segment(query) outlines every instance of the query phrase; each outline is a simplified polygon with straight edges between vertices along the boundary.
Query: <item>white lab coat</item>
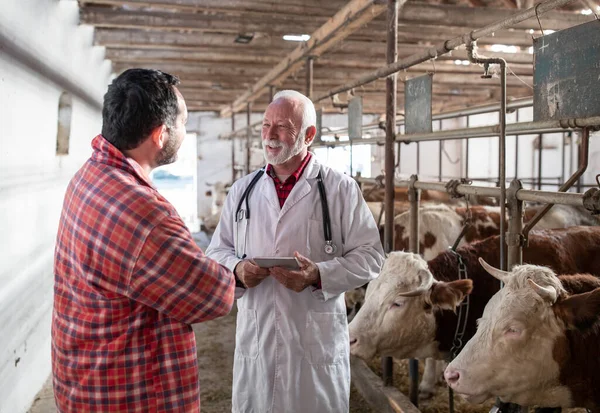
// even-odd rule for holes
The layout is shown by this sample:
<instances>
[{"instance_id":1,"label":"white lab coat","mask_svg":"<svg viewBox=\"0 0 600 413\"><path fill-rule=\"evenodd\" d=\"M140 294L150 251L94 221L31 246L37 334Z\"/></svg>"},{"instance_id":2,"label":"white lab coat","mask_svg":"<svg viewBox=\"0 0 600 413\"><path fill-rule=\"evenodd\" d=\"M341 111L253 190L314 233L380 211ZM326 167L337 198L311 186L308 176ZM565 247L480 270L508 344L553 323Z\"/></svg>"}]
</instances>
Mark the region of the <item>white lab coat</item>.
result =
<instances>
[{"instance_id":1,"label":"white lab coat","mask_svg":"<svg viewBox=\"0 0 600 413\"><path fill-rule=\"evenodd\" d=\"M293 292L269 276L259 286L247 290L236 289L238 309L233 379L232 411L238 413L316 413L347 412L349 408L350 374L348 333L344 292L364 284L377 276L383 263L383 252L375 222L355 181L318 163L314 155L281 209L273 181L266 173L259 180L249 198L251 217L235 223L235 211L243 192L253 178L253 173L237 181L230 190L224 205L221 219L206 254L233 270L244 253L250 258L258 256L292 256L296 250L318 264L323 290L310 287L299 293ZM329 205L333 240L338 249L333 256L325 254L321 203L316 178L321 167Z\"/></svg>"}]
</instances>

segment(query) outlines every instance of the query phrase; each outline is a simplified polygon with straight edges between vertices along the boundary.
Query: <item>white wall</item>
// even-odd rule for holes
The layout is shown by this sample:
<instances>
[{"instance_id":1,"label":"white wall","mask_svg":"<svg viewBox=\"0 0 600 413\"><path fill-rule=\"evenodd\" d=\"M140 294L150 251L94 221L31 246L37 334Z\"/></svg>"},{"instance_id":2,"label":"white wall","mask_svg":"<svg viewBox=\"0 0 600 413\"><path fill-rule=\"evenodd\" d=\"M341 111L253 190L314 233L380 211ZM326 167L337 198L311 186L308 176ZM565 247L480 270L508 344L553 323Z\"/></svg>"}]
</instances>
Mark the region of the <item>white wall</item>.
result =
<instances>
[{"instance_id":1,"label":"white wall","mask_svg":"<svg viewBox=\"0 0 600 413\"><path fill-rule=\"evenodd\" d=\"M65 189L69 179L91 152L90 141L101 129L101 112L73 95L73 104L69 155L56 156L56 142L59 99L63 89L5 53L0 53L0 199L0 412L25 412L50 372L50 322L53 292L53 253L57 227ZM110 63L105 61L103 48L92 47L92 28L78 26L78 5L73 1L37 0L3 0L0 10L0 34L9 38L21 48L36 54L47 66L62 74L101 102L109 77Z\"/></svg>"}]
</instances>

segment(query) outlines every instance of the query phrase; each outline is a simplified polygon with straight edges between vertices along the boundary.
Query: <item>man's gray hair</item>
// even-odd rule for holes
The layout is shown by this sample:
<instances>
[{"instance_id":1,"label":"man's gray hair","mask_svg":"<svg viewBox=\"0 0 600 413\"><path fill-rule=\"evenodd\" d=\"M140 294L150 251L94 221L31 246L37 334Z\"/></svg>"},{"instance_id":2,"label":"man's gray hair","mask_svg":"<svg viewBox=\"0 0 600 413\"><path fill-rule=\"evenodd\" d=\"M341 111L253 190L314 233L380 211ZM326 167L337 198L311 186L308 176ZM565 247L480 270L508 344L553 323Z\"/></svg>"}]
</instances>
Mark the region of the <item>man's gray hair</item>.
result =
<instances>
[{"instance_id":1,"label":"man's gray hair","mask_svg":"<svg viewBox=\"0 0 600 413\"><path fill-rule=\"evenodd\" d=\"M301 131L304 134L309 126L316 126L316 111L313 102L306 96L301 93L294 90L282 90L275 94L273 98L273 102L274 101L281 98L285 99L301 101L302 105L303 111Z\"/></svg>"}]
</instances>

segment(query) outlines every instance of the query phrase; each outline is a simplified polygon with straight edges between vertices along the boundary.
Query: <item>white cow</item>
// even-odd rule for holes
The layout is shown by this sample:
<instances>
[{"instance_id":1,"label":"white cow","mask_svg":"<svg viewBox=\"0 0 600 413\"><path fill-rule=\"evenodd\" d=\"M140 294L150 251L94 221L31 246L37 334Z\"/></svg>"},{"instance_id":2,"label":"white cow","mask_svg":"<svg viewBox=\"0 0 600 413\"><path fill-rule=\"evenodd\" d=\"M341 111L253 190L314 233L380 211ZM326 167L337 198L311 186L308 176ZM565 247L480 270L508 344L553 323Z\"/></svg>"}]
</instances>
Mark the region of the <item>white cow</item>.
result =
<instances>
[{"instance_id":1,"label":"white cow","mask_svg":"<svg viewBox=\"0 0 600 413\"><path fill-rule=\"evenodd\" d=\"M479 403L496 396L505 402L546 407L584 407L597 412L600 407L600 323L600 280L589 275L558 276L548 268L530 265L516 266L511 273L498 270L481 261L489 273L505 283L505 287L493 296L485 308L476 333L445 371L446 381L456 392L460 393L470 402Z\"/></svg>"},{"instance_id":2,"label":"white cow","mask_svg":"<svg viewBox=\"0 0 600 413\"><path fill-rule=\"evenodd\" d=\"M206 191L206 196L211 197L212 201L211 206L211 214L208 216L203 218L203 224L206 231L212 233L216 228L220 219L221 213L228 190L231 185L218 180L215 184L209 183L205 184L211 188Z\"/></svg>"}]
</instances>

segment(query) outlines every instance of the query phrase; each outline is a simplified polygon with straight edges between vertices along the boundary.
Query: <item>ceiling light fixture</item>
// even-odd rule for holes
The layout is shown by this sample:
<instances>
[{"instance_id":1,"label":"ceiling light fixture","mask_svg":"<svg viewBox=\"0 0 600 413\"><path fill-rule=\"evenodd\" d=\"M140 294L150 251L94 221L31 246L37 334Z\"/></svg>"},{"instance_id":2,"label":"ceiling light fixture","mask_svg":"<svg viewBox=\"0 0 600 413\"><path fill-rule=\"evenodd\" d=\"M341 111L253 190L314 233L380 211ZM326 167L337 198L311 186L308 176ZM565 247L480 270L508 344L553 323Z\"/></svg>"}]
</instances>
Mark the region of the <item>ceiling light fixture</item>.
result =
<instances>
[{"instance_id":1,"label":"ceiling light fixture","mask_svg":"<svg viewBox=\"0 0 600 413\"><path fill-rule=\"evenodd\" d=\"M235 43L246 44L250 43L253 39L254 35L254 33L240 33L236 38L234 41Z\"/></svg>"},{"instance_id":2,"label":"ceiling light fixture","mask_svg":"<svg viewBox=\"0 0 600 413\"><path fill-rule=\"evenodd\" d=\"M291 41L302 42L307 41L309 40L311 36L307 34L295 35L293 34L283 35L283 39L287 41Z\"/></svg>"}]
</instances>

